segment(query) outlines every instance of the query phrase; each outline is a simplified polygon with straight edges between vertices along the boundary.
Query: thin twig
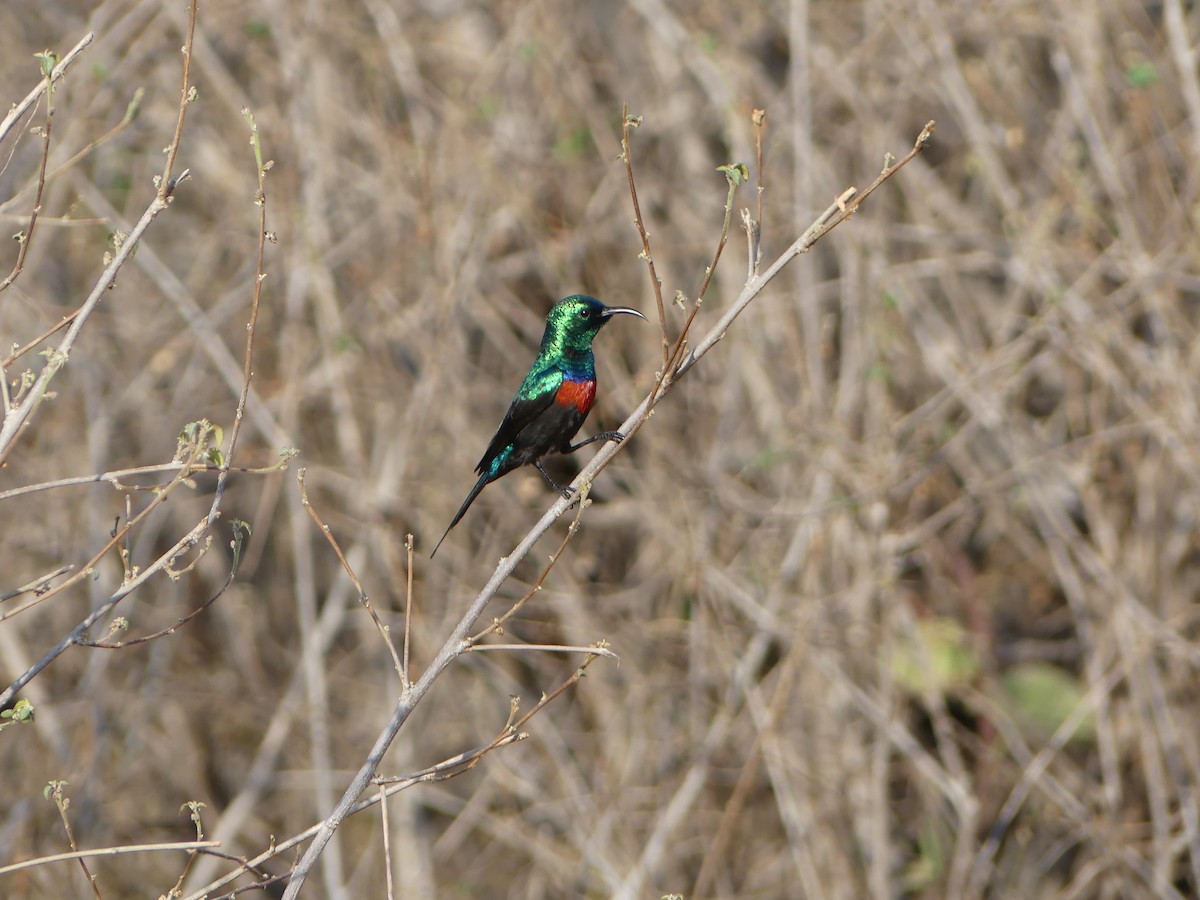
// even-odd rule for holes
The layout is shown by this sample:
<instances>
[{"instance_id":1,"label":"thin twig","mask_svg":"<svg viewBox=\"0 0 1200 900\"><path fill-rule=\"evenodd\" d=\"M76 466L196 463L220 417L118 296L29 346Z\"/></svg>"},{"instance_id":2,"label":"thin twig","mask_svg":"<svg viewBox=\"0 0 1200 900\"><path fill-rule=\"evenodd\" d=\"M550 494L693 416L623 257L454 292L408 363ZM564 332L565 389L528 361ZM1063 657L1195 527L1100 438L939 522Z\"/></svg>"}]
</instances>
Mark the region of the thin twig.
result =
<instances>
[{"instance_id":1,"label":"thin twig","mask_svg":"<svg viewBox=\"0 0 1200 900\"><path fill-rule=\"evenodd\" d=\"M174 138L167 148L167 157L158 186L158 200L167 201L179 182L172 177L188 108L197 97L190 82L190 69L197 16L197 0L190 0L187 29L184 43L181 49L183 60L181 71L181 95Z\"/></svg>"},{"instance_id":2,"label":"thin twig","mask_svg":"<svg viewBox=\"0 0 1200 900\"><path fill-rule=\"evenodd\" d=\"M23 346L15 350L6 357L0 365L6 369L19 358L51 337L57 332L71 324L79 313L79 309L65 316L56 324Z\"/></svg>"},{"instance_id":3,"label":"thin twig","mask_svg":"<svg viewBox=\"0 0 1200 900\"><path fill-rule=\"evenodd\" d=\"M763 161L763 136L765 129L766 109L755 109L752 113L752 121L755 127L756 161L756 213L753 221L747 223L748 250L748 279L755 277L760 270L762 253L761 246L761 234L763 215L763 197L765 190L765 175Z\"/></svg>"},{"instance_id":4,"label":"thin twig","mask_svg":"<svg viewBox=\"0 0 1200 900\"><path fill-rule=\"evenodd\" d=\"M46 583L53 579L74 569L74 565L62 565L53 571L39 576L22 586L0 594L0 602L9 600L28 592L40 593L46 590Z\"/></svg>"},{"instance_id":5,"label":"thin twig","mask_svg":"<svg viewBox=\"0 0 1200 900\"><path fill-rule=\"evenodd\" d=\"M224 468L236 473L260 475L283 471L293 455L284 453L273 465L261 467L224 467L206 462L182 462L178 461L134 467L81 476L72 476L47 482L38 483L0 492L0 502L38 492L97 483L110 483L116 490L157 492L165 488L171 482L156 482L144 484L127 484L122 479L133 476L170 472L179 473L185 478L204 473L219 473Z\"/></svg>"},{"instance_id":6,"label":"thin twig","mask_svg":"<svg viewBox=\"0 0 1200 900\"><path fill-rule=\"evenodd\" d=\"M221 846L219 841L194 841L186 842L125 845L112 847L88 849L24 860L0 868L0 876L42 866L75 859L125 855L134 853L172 851L190 851L211 849Z\"/></svg>"},{"instance_id":7,"label":"thin twig","mask_svg":"<svg viewBox=\"0 0 1200 900\"><path fill-rule=\"evenodd\" d=\"M51 146L52 125L54 113L52 80L53 72L46 77L47 90L51 99L47 102L45 122L43 128L42 149L34 200L27 227L17 238L19 245L17 256L11 271L0 285L0 292L4 291L14 283L23 270L25 259L32 241L41 208L46 178L46 172Z\"/></svg>"},{"instance_id":8,"label":"thin twig","mask_svg":"<svg viewBox=\"0 0 1200 900\"><path fill-rule=\"evenodd\" d=\"M74 856L81 868L96 900L103 900L97 882L97 877L91 873L84 857L79 855L78 848L70 823L66 813L69 806L69 799L65 794L66 781L51 781L47 789L50 798L55 804L58 811Z\"/></svg>"},{"instance_id":9,"label":"thin twig","mask_svg":"<svg viewBox=\"0 0 1200 900\"><path fill-rule=\"evenodd\" d=\"M407 557L405 609L403 649L403 663L401 672L402 684L406 689L410 683L410 661L412 610L413 606L414 548L414 534L408 533L405 542Z\"/></svg>"},{"instance_id":10,"label":"thin twig","mask_svg":"<svg viewBox=\"0 0 1200 900\"><path fill-rule=\"evenodd\" d=\"M189 809L190 817L195 827L197 841L203 841L205 835L201 817L201 811L206 804L196 801L189 801L182 806L180 810ZM185 880L195 864L199 854L194 851L188 853L186 861L180 872L174 885L167 895L169 897L177 897Z\"/></svg>"},{"instance_id":11,"label":"thin twig","mask_svg":"<svg viewBox=\"0 0 1200 900\"><path fill-rule=\"evenodd\" d=\"M379 776L374 779L375 784L406 788L418 784L444 781L462 774L473 769L482 758L494 750L526 739L528 735L515 731L510 721L500 734L486 745L456 755L420 771L399 776Z\"/></svg>"},{"instance_id":12,"label":"thin twig","mask_svg":"<svg viewBox=\"0 0 1200 900\"><path fill-rule=\"evenodd\" d=\"M600 648L593 646L542 644L474 644L465 652L502 651L536 651L560 653L583 653L605 657L619 663L621 658L610 650Z\"/></svg>"},{"instance_id":13,"label":"thin twig","mask_svg":"<svg viewBox=\"0 0 1200 900\"><path fill-rule=\"evenodd\" d=\"M387 804L387 791L382 782L379 786L379 801L382 830L383 860L385 872L386 897L390 900L394 900L394 890L392 868L392 860L389 818Z\"/></svg>"},{"instance_id":14,"label":"thin twig","mask_svg":"<svg viewBox=\"0 0 1200 900\"><path fill-rule=\"evenodd\" d=\"M665 306L662 295L662 283L657 274L650 244L649 234L645 227L638 199L631 161L629 136L631 128L638 127L642 121L641 117L630 116L626 102L622 109L622 158L625 164L628 184L635 217L635 224L642 242L641 258L646 261L653 287L661 335L663 358L663 374L665 374L670 343L667 328Z\"/></svg>"},{"instance_id":15,"label":"thin twig","mask_svg":"<svg viewBox=\"0 0 1200 900\"><path fill-rule=\"evenodd\" d=\"M246 343L244 355L242 385L229 438L229 448L219 475L209 516L210 525L216 521L227 483L229 474L228 464L232 462L244 419L253 373L253 357L257 322L265 273L265 246L268 238L273 238L267 230L265 178L272 164L263 160L257 125L249 109L243 109L242 113L251 131L251 142L256 160L257 186L255 202L259 210L259 230L257 246L256 275L252 296L249 320L246 327ZM194 32L195 18L194 5L188 33ZM185 90L187 85L186 74L186 65L191 53L185 48Z\"/></svg>"},{"instance_id":16,"label":"thin twig","mask_svg":"<svg viewBox=\"0 0 1200 900\"><path fill-rule=\"evenodd\" d=\"M392 641L389 628L382 621L371 604L359 578L354 571L328 525L322 519L309 499L305 479L306 469L302 466L297 472L297 479L299 486L302 506L306 509L320 531L329 543L358 594L358 600L366 608L391 654L395 668L402 684L406 683L405 668Z\"/></svg>"}]
</instances>

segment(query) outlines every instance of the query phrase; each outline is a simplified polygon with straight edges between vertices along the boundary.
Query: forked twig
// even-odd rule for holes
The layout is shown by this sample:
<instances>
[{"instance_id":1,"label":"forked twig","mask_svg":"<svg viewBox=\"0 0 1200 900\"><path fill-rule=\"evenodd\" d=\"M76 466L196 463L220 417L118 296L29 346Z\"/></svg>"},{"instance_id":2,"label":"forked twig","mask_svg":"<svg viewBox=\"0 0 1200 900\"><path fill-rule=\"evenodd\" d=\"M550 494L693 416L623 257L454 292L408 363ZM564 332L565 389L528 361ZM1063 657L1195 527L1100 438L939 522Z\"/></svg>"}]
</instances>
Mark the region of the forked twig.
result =
<instances>
[{"instance_id":1,"label":"forked twig","mask_svg":"<svg viewBox=\"0 0 1200 900\"><path fill-rule=\"evenodd\" d=\"M407 684L406 669L399 656L390 635L390 629L382 621L372 605L361 583L329 527L322 519L309 499L305 479L306 469L302 467L296 472L301 496L301 503L330 545L355 589L360 603L366 608L383 639L393 660L394 665L402 684Z\"/></svg>"}]
</instances>

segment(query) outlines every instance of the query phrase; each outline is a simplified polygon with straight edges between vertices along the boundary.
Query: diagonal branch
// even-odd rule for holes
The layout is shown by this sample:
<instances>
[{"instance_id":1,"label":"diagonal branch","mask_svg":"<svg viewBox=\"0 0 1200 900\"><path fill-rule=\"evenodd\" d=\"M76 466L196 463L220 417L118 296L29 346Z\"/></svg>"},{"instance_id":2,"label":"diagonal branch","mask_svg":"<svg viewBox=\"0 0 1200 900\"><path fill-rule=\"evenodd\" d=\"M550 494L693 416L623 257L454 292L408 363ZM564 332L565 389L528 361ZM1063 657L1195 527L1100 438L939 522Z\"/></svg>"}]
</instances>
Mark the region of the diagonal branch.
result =
<instances>
[{"instance_id":1,"label":"diagonal branch","mask_svg":"<svg viewBox=\"0 0 1200 900\"><path fill-rule=\"evenodd\" d=\"M502 559L419 680L401 694L391 717L329 817L317 829L312 842L293 871L283 900L295 900L307 875L342 822L354 811L357 799L368 789L381 761L417 704L423 699L439 676L457 657L470 650L469 631L483 613L488 603L545 531L578 499L559 498L506 558ZM869 188L857 196L853 188L843 193L763 274L748 281L733 304L676 368L662 374L661 380L621 426L622 433L639 426L660 398L721 339L734 319L755 299L785 266L854 213L869 195L926 147L936 124L930 121L917 139L911 151L897 163L886 166ZM605 443L572 483L579 490L590 483L628 441Z\"/></svg>"}]
</instances>

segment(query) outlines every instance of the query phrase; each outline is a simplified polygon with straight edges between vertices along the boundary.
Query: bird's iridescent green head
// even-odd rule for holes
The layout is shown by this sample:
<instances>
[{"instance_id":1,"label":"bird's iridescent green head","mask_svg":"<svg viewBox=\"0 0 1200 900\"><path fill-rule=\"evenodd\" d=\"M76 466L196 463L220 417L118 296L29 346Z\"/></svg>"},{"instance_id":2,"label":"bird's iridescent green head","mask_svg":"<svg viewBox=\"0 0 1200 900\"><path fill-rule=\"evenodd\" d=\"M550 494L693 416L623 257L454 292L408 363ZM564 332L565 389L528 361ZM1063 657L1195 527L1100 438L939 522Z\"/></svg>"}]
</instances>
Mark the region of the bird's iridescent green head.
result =
<instances>
[{"instance_id":1,"label":"bird's iridescent green head","mask_svg":"<svg viewBox=\"0 0 1200 900\"><path fill-rule=\"evenodd\" d=\"M580 294L575 294L558 301L549 313L541 347L541 354L575 356L589 354L593 339L599 331L615 314L628 314L646 318L633 308L606 306L594 297Z\"/></svg>"}]
</instances>

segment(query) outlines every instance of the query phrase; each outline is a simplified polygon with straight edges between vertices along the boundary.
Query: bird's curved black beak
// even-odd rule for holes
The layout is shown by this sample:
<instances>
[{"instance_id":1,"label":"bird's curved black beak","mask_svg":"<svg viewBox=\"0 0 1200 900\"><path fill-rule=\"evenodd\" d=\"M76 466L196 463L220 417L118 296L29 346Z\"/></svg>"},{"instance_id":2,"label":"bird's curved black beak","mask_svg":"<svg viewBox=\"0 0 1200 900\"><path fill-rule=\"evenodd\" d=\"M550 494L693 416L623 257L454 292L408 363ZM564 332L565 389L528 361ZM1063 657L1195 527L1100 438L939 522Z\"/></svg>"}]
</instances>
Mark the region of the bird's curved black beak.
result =
<instances>
[{"instance_id":1,"label":"bird's curved black beak","mask_svg":"<svg viewBox=\"0 0 1200 900\"><path fill-rule=\"evenodd\" d=\"M601 314L606 319L618 314L630 314L646 320L646 317L639 311L635 309L627 307L611 306L606 306Z\"/></svg>"}]
</instances>

